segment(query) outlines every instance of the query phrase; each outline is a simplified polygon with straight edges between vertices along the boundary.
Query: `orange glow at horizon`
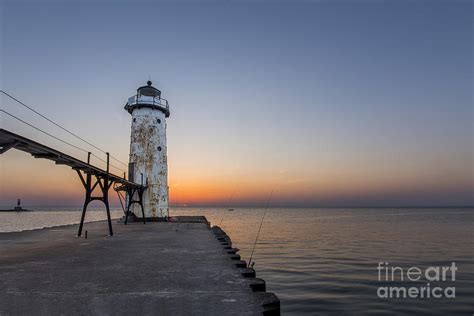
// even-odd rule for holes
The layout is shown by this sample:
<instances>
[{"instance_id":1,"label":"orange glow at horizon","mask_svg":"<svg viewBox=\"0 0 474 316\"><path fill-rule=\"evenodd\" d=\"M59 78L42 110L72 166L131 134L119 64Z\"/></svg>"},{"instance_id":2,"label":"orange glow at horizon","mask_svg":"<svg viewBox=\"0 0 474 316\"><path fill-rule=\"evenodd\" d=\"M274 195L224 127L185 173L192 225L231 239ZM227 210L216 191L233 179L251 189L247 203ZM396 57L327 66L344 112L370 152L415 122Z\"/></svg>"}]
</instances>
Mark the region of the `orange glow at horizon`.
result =
<instances>
[{"instance_id":1,"label":"orange glow at horizon","mask_svg":"<svg viewBox=\"0 0 474 316\"><path fill-rule=\"evenodd\" d=\"M457 188L464 187L468 190L472 190L472 184L468 178L460 176L454 165L450 172L458 177L454 181L438 181L444 173L437 174L433 172L422 175L413 173L409 169L404 172L398 169L390 172L374 165L372 174L363 169L351 166L335 169L328 168L322 169L312 168L304 172L298 169L273 171L268 168L236 173L232 175L221 170L213 170L212 165L207 168L170 169L169 187L170 191L170 204L178 206L209 205L264 205L272 189L275 189L271 205L306 204L326 204L364 200L383 200L383 197L420 195L425 196L439 192L455 192ZM55 166L51 161L34 159L25 153L13 150L1 156L1 205L13 204L20 197L29 205L37 203L44 205L81 205L83 201L83 188L76 174L69 167ZM111 191L110 198L113 204L118 205L116 194Z\"/></svg>"}]
</instances>

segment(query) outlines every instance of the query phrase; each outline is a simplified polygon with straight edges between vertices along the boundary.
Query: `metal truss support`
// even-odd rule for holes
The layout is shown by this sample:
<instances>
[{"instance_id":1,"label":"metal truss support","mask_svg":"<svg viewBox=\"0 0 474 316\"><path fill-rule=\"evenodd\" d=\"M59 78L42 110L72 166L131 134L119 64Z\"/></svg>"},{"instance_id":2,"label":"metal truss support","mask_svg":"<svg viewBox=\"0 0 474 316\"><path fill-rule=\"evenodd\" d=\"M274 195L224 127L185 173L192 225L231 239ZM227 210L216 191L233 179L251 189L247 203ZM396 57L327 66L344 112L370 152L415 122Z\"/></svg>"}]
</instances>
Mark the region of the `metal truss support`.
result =
<instances>
[{"instance_id":1,"label":"metal truss support","mask_svg":"<svg viewBox=\"0 0 474 316\"><path fill-rule=\"evenodd\" d=\"M78 174L83 185L85 189L85 199L78 232L78 236L81 236L86 212L89 203L95 200L101 201L105 204L107 216L109 232L109 236L113 236L112 224L111 220L108 193L109 190L112 185L113 181L110 181L109 176L109 153L107 153L107 171L105 175L104 174L100 175L91 171L85 171L85 177L80 171L76 169L77 174ZM101 196L92 196L93 192L97 186L100 188ZM90 157L91 153L89 151L88 156L87 163L90 164Z\"/></svg>"},{"instance_id":2,"label":"metal truss support","mask_svg":"<svg viewBox=\"0 0 474 316\"><path fill-rule=\"evenodd\" d=\"M143 199L143 194L146 188L142 187L127 187L127 192L128 198L127 209L125 215L125 219L124 224L127 225L129 214L130 216L130 208L132 204L139 204L141 208L143 220L143 223L146 224L146 220L144 212ZM137 194L138 196L138 200L134 199L134 198Z\"/></svg>"}]
</instances>

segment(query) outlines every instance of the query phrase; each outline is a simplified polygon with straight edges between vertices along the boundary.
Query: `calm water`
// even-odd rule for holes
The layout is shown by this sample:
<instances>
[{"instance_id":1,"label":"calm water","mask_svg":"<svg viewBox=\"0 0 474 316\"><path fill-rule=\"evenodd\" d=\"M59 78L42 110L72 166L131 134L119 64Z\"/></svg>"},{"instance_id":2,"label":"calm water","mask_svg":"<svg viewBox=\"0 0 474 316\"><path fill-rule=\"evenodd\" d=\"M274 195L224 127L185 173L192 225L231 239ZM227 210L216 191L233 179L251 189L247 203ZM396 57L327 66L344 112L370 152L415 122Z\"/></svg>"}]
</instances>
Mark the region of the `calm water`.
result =
<instances>
[{"instance_id":1,"label":"calm water","mask_svg":"<svg viewBox=\"0 0 474 316\"><path fill-rule=\"evenodd\" d=\"M49 208L34 208L35 211L28 212L0 212L0 232L7 232L27 230L71 224L79 223L81 216L81 210L73 208L57 208L53 209ZM107 219L105 211L99 208L90 207L86 214L85 222L92 222ZM111 211L111 217L117 219L123 216L123 211L116 209ZM33 209L30 207L25 207L25 209Z\"/></svg>"},{"instance_id":2,"label":"calm water","mask_svg":"<svg viewBox=\"0 0 474 316\"><path fill-rule=\"evenodd\" d=\"M331 314L390 314L473 315L474 308L474 209L428 209L283 209L270 209L267 213L254 256L256 273L267 281L267 290L276 293L281 300L283 314L292 315ZM396 280L392 282L378 282L378 262L388 262L390 266L398 266L403 268L418 267L423 270L431 266L438 267L449 266L454 260L458 269L455 281L430 282L430 287L455 287L456 298L379 298L376 291L380 287L427 287L427 281L411 282ZM213 225L220 225L231 237L235 246L241 249L240 253L244 260L248 260L264 209L236 208L233 213L220 209L172 209L170 216L204 214ZM80 212L55 211L52 217L53 212L40 212L15 214L0 214L0 231L37 228L45 223L57 225L78 222ZM104 212L90 212L89 221L105 218ZM122 216L117 210L113 217Z\"/></svg>"}]
</instances>

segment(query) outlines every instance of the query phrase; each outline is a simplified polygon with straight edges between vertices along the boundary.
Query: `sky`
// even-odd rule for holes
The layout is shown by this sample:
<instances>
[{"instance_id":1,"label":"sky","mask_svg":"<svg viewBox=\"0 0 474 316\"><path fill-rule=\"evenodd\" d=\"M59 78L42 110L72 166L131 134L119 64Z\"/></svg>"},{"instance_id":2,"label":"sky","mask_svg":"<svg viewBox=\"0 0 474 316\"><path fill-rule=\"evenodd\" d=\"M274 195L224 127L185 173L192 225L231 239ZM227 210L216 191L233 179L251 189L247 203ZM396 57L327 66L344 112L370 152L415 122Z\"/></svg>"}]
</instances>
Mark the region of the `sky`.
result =
<instances>
[{"instance_id":1,"label":"sky","mask_svg":"<svg viewBox=\"0 0 474 316\"><path fill-rule=\"evenodd\" d=\"M457 206L474 205L473 89L473 1L411 1L407 0L313 1L19 1L1 0L0 5L0 84L2 89L126 163L128 162L131 117L123 108L127 99L150 78L170 104L171 115L167 123L170 205L243 206L263 205L273 189L272 206L318 207L383 206ZM12 205L21 197L25 205L52 206L80 206L85 196L79 179L72 169L14 150L0 156L0 205ZM2 95L0 108L86 150L92 149ZM42 134L2 113L2 127L84 159L85 154ZM115 173L122 174L123 165L114 160Z\"/></svg>"}]
</instances>

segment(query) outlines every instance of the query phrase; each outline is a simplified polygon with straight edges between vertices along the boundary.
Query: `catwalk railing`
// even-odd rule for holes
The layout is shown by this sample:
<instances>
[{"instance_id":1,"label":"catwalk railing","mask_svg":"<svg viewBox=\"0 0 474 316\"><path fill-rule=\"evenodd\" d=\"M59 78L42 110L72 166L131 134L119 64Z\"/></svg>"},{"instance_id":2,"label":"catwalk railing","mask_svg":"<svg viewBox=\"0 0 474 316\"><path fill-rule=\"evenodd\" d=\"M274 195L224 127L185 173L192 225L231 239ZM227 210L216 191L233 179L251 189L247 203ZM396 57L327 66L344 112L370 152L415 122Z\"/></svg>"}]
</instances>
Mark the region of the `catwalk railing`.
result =
<instances>
[{"instance_id":1,"label":"catwalk railing","mask_svg":"<svg viewBox=\"0 0 474 316\"><path fill-rule=\"evenodd\" d=\"M12 148L29 153L35 158L40 158L52 160L58 165L67 165L76 171L85 189L85 199L78 232L78 236L81 236L86 212L89 203L95 200L102 201L106 207L109 235L113 236L112 224L110 215L109 196L109 190L115 182L116 186L113 188L118 191L126 191L128 198L126 213L126 221L130 213L130 206L135 203L140 204L143 218L145 224L145 218L142 199L143 193L147 187L143 182L139 184L128 180L124 177L118 176L109 172L109 155L107 152L106 171L90 164L90 157L91 153L89 151L87 162L78 159L62 152L49 147L22 136L0 128L0 155ZM100 189L100 195L93 195L96 188Z\"/></svg>"}]
</instances>

